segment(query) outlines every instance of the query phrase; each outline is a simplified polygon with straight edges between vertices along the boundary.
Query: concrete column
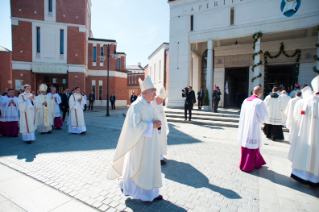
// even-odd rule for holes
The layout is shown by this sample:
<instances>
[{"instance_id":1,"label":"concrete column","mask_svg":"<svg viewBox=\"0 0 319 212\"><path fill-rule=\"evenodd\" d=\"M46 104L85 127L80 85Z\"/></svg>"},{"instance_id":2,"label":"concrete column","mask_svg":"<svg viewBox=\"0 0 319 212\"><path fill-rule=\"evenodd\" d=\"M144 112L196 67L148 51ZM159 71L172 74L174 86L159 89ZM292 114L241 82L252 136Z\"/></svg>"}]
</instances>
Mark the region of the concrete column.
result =
<instances>
[{"instance_id":1,"label":"concrete column","mask_svg":"<svg viewBox=\"0 0 319 212\"><path fill-rule=\"evenodd\" d=\"M255 45L255 53L256 53L260 51L260 38L259 38ZM256 66L258 67L255 67L253 76L255 77L259 75L260 73L260 66ZM256 85L257 87L260 83L261 85L260 80L261 79L263 78L258 78L254 80L253 85L253 89ZM258 64L260 61L260 55L256 55L254 60L254 64Z\"/></svg>"},{"instance_id":2,"label":"concrete column","mask_svg":"<svg viewBox=\"0 0 319 212\"><path fill-rule=\"evenodd\" d=\"M213 82L213 47L213 42L210 38L207 42L207 67L206 84L209 96L208 97L209 101L209 105L208 110L212 110L212 100Z\"/></svg>"}]
</instances>

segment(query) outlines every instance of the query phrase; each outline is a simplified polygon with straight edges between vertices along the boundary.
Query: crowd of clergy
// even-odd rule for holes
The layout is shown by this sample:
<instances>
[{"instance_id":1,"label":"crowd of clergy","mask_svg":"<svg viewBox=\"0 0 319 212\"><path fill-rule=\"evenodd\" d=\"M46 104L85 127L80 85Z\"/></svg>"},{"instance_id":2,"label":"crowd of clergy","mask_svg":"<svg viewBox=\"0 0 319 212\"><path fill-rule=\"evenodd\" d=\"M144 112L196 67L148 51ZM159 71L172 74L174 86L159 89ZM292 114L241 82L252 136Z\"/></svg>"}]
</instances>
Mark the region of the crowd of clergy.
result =
<instances>
[{"instance_id":1,"label":"crowd of clergy","mask_svg":"<svg viewBox=\"0 0 319 212\"><path fill-rule=\"evenodd\" d=\"M291 177L301 183L314 187L319 187L319 135L318 131L319 121L319 75L311 81L312 88L306 85L300 90L300 84L295 84L295 90L291 92L289 97L284 89L281 93L279 88L274 87L271 93L263 101L259 98L262 96L262 88L258 86L254 88L253 95L244 101L241 108L240 119L237 143L241 146L241 159L239 167L242 171L249 172L253 172L254 168L262 168L266 163L260 152L262 145L262 125L265 137L274 141L279 141L284 139L283 130L283 126L287 127L290 133L289 135L290 149L287 157L292 163L292 170Z\"/></svg>"},{"instance_id":2,"label":"crowd of clergy","mask_svg":"<svg viewBox=\"0 0 319 212\"><path fill-rule=\"evenodd\" d=\"M8 89L6 93L0 99L0 134L9 137L17 137L20 132L22 135L22 140L30 144L36 140L35 131L39 131L41 135L48 134L52 134L52 130L61 130L64 122L61 116L61 107L60 109L61 99L60 95L56 92L56 88L52 86L50 89L51 93L47 93L48 87L44 84L40 84L38 96L35 96L35 92L31 92L31 85L24 85L24 92L20 92L18 97L14 97L14 89ZM86 100L80 93L80 88L76 86L68 97L69 114L68 123L68 132L75 134L86 134L86 129L83 111Z\"/></svg>"}]
</instances>

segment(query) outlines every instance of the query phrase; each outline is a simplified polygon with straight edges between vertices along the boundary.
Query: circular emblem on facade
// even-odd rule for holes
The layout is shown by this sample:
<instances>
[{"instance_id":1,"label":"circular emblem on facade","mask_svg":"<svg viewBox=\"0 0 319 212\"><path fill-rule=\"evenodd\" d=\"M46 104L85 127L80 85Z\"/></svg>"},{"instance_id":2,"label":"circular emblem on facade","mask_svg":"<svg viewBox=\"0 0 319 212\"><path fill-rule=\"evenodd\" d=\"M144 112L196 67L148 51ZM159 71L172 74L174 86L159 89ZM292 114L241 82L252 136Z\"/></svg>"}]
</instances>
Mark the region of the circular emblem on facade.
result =
<instances>
[{"instance_id":1,"label":"circular emblem on facade","mask_svg":"<svg viewBox=\"0 0 319 212\"><path fill-rule=\"evenodd\" d=\"M301 2L301 0L282 0L281 5L281 10L284 16L285 15L286 17L290 17L294 15L298 10L300 6Z\"/></svg>"}]
</instances>

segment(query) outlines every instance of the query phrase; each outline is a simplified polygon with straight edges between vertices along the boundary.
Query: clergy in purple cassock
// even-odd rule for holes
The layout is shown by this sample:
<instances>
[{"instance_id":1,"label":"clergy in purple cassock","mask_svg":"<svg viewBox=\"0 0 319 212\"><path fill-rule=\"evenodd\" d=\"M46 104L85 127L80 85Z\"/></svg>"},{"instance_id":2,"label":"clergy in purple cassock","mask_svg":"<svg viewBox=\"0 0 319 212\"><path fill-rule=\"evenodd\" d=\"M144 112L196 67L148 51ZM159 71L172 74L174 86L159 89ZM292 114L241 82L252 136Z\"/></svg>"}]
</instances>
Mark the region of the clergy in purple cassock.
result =
<instances>
[{"instance_id":1,"label":"clergy in purple cassock","mask_svg":"<svg viewBox=\"0 0 319 212\"><path fill-rule=\"evenodd\" d=\"M48 93L47 95L49 98L53 97L55 104L54 121L54 125L52 126L53 130L54 128L60 130L61 130L62 126L63 126L62 119L61 117L59 104L61 104L61 99L60 95L56 93L56 87L52 86L51 89L51 93Z\"/></svg>"},{"instance_id":2,"label":"clergy in purple cassock","mask_svg":"<svg viewBox=\"0 0 319 212\"><path fill-rule=\"evenodd\" d=\"M237 142L241 147L241 159L239 167L242 171L251 172L256 168L260 168L266 163L263 158L261 154L259 149L262 145L262 137L261 126L268 118L268 112L265 103L260 99L259 99L262 94L262 89L260 86L256 86L253 92L253 95L245 100L244 101L241 108L238 136Z\"/></svg>"},{"instance_id":3,"label":"clergy in purple cassock","mask_svg":"<svg viewBox=\"0 0 319 212\"><path fill-rule=\"evenodd\" d=\"M14 91L13 89L9 89L7 95L1 97L0 100L1 117L0 120L0 134L2 134L9 137L17 137L19 132L19 122L18 124L19 119L19 115L18 110L19 112L18 102L18 98L14 96Z\"/></svg>"}]
</instances>

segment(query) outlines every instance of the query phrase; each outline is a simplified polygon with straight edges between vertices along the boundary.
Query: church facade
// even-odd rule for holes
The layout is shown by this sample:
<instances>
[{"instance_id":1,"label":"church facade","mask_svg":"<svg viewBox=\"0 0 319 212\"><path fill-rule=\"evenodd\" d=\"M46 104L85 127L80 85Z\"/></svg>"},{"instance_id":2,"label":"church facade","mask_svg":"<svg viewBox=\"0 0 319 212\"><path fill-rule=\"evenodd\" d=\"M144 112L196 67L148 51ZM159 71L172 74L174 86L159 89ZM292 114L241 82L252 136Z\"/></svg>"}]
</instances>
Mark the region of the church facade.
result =
<instances>
[{"instance_id":1,"label":"church facade","mask_svg":"<svg viewBox=\"0 0 319 212\"><path fill-rule=\"evenodd\" d=\"M310 80L319 74L318 53L318 46L319 0L219 0L197 1L170 0L168 3L170 7L169 74L168 80L169 90L167 107L182 107L184 103L181 93L182 88L191 84L196 93L200 88L207 89L210 105L206 108L211 109L211 95L215 85L220 87L222 94L219 107L234 108L239 108L243 100L250 95L254 86L261 85L263 89L263 96L267 95L274 86L282 87L289 92L294 89L294 85L297 81L302 86L306 84L310 85Z\"/></svg>"}]
</instances>

